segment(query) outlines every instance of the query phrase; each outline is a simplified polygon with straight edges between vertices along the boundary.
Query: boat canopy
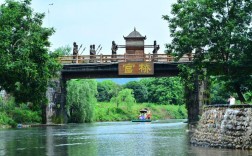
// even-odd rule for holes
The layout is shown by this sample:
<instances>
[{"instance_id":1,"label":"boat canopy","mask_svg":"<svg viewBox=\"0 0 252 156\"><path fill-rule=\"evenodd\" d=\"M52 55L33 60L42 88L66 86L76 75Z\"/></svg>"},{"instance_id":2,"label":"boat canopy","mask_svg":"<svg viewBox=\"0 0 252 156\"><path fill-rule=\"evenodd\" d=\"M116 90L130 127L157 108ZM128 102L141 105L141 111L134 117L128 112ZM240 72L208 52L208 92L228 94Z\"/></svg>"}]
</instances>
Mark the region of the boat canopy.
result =
<instances>
[{"instance_id":1,"label":"boat canopy","mask_svg":"<svg viewBox=\"0 0 252 156\"><path fill-rule=\"evenodd\" d=\"M147 113L147 110L140 110L140 113Z\"/></svg>"}]
</instances>

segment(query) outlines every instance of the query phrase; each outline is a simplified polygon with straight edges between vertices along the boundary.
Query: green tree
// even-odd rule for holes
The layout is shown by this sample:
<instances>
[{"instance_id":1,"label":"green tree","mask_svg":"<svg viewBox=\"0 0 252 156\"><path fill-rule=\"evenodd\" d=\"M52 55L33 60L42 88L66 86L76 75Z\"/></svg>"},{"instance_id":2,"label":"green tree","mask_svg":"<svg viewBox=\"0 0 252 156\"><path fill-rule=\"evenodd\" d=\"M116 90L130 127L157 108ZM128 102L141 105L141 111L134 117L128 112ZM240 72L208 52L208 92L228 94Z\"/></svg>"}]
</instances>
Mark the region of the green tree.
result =
<instances>
[{"instance_id":1,"label":"green tree","mask_svg":"<svg viewBox=\"0 0 252 156\"><path fill-rule=\"evenodd\" d=\"M252 91L249 91L245 93L246 102L247 100L250 104L252 101Z\"/></svg>"},{"instance_id":2,"label":"green tree","mask_svg":"<svg viewBox=\"0 0 252 156\"><path fill-rule=\"evenodd\" d=\"M68 45L64 46L62 46L58 48L55 49L54 52L59 54L61 56L72 55L71 52L71 47Z\"/></svg>"},{"instance_id":3,"label":"green tree","mask_svg":"<svg viewBox=\"0 0 252 156\"><path fill-rule=\"evenodd\" d=\"M144 84L147 88L149 96L149 102L157 103L162 104L171 104L180 105L184 103L183 100L183 85L182 85L179 77L170 77L168 78L153 78L141 79L140 82Z\"/></svg>"},{"instance_id":4,"label":"green tree","mask_svg":"<svg viewBox=\"0 0 252 156\"><path fill-rule=\"evenodd\" d=\"M69 122L79 123L90 122L91 122L94 116L94 106L96 102L97 86L97 82L94 80L71 80L67 82L67 100L66 107L67 113L69 117Z\"/></svg>"},{"instance_id":5,"label":"green tree","mask_svg":"<svg viewBox=\"0 0 252 156\"><path fill-rule=\"evenodd\" d=\"M163 15L163 18L168 21L172 39L172 43L166 45L168 53L176 54L179 58L186 54L190 53L194 53L194 66L192 66L197 74L202 68L206 68L209 74L222 75L222 79L227 82L226 85L230 91L236 92L241 102L245 101L243 94L246 90L251 90L251 84L252 62L251 64L252 56L251 52L252 50L252 35L251 22L252 4L251 0L183 0L178 0L178 2L172 6L172 16Z\"/></svg>"},{"instance_id":6,"label":"green tree","mask_svg":"<svg viewBox=\"0 0 252 156\"><path fill-rule=\"evenodd\" d=\"M0 6L0 76L0 86L13 95L18 103L28 101L33 103L32 109L35 110L42 108L42 122L45 123L46 119L45 109L47 102L46 93L48 80L55 76L60 67L56 60L57 54L49 54L48 49L50 45L49 38L55 31L51 28L46 28L42 27L42 21L44 17L44 14L38 13L34 13L30 5L32 0L27 0L20 2L12 0L5 0L7 1Z\"/></svg>"},{"instance_id":7,"label":"green tree","mask_svg":"<svg viewBox=\"0 0 252 156\"><path fill-rule=\"evenodd\" d=\"M98 82L97 87L98 94L97 95L97 100L100 102L109 102L110 100L113 96L117 96L117 95L121 89L121 86L117 84L111 80L105 80L101 82Z\"/></svg>"},{"instance_id":8,"label":"green tree","mask_svg":"<svg viewBox=\"0 0 252 156\"><path fill-rule=\"evenodd\" d=\"M123 86L125 88L132 89L134 94L134 98L136 99L136 102L141 102L139 103L146 102L147 102L148 98L148 92L146 86L141 83L138 81L131 81L127 83Z\"/></svg>"},{"instance_id":9,"label":"green tree","mask_svg":"<svg viewBox=\"0 0 252 156\"><path fill-rule=\"evenodd\" d=\"M118 109L120 103L121 106L122 105L127 106L127 109L130 109L132 105L136 103L135 100L133 93L133 90L131 89L124 89L120 91L117 96L112 97L111 100L112 103L116 103Z\"/></svg>"},{"instance_id":10,"label":"green tree","mask_svg":"<svg viewBox=\"0 0 252 156\"><path fill-rule=\"evenodd\" d=\"M226 82L221 80L217 77L213 77L212 75L211 80L211 103L214 104L223 104L227 103L227 100L230 95L231 94L229 90L226 89Z\"/></svg>"}]
</instances>

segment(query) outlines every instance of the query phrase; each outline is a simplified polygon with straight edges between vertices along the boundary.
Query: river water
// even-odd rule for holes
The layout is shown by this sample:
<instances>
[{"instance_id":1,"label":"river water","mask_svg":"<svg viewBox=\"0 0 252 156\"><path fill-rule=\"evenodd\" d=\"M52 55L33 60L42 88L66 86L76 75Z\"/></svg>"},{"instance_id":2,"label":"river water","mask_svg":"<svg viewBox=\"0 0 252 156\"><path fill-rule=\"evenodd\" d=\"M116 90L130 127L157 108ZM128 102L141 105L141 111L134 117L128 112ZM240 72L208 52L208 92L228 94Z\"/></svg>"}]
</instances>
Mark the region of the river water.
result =
<instances>
[{"instance_id":1,"label":"river water","mask_svg":"<svg viewBox=\"0 0 252 156\"><path fill-rule=\"evenodd\" d=\"M242 155L240 156L252 155L252 151L248 151L225 149L221 149L198 147L191 146L189 143L189 134L187 130L187 125L180 120L167 120L163 121L156 121L149 123L121 122L100 122L85 124L70 124L62 126L25 128L17 129L4 129L0 130L0 156L42 156L46 155L51 156L237 156Z\"/></svg>"}]
</instances>

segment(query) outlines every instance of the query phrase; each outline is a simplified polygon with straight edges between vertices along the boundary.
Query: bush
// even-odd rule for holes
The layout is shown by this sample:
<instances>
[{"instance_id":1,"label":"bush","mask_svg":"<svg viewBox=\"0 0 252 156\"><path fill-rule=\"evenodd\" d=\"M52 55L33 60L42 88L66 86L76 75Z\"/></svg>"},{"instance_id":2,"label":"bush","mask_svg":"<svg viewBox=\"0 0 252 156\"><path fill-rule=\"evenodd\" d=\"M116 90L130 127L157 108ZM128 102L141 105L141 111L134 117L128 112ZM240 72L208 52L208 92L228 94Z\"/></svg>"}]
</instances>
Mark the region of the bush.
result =
<instances>
[{"instance_id":1,"label":"bush","mask_svg":"<svg viewBox=\"0 0 252 156\"><path fill-rule=\"evenodd\" d=\"M0 99L1 106L0 104L1 108L0 106L1 110L6 111L10 111L14 109L16 104L15 103L15 99L12 97L11 96L8 100L4 100L1 98L0 97L1 101Z\"/></svg>"},{"instance_id":2,"label":"bush","mask_svg":"<svg viewBox=\"0 0 252 156\"><path fill-rule=\"evenodd\" d=\"M168 105L167 108L168 114L172 117L170 118L177 119L183 119L187 118L187 111L185 107L185 105Z\"/></svg>"},{"instance_id":3,"label":"bush","mask_svg":"<svg viewBox=\"0 0 252 156\"><path fill-rule=\"evenodd\" d=\"M37 111L34 111L30 110L29 105L24 103L17 103L15 102L15 98L11 97L6 98L8 99L4 99L0 98L0 125L9 125L13 127L16 127L17 123L40 123L41 121L41 115L40 117L41 112Z\"/></svg>"},{"instance_id":4,"label":"bush","mask_svg":"<svg viewBox=\"0 0 252 156\"><path fill-rule=\"evenodd\" d=\"M37 113L39 112L33 112L30 110L24 110L16 108L10 113L12 115L12 119L17 123L39 123L41 122L41 118L39 114Z\"/></svg>"},{"instance_id":5,"label":"bush","mask_svg":"<svg viewBox=\"0 0 252 156\"><path fill-rule=\"evenodd\" d=\"M10 125L14 127L15 125L16 127L16 124L14 120L8 116L5 112L1 112L0 115L0 125Z\"/></svg>"}]
</instances>

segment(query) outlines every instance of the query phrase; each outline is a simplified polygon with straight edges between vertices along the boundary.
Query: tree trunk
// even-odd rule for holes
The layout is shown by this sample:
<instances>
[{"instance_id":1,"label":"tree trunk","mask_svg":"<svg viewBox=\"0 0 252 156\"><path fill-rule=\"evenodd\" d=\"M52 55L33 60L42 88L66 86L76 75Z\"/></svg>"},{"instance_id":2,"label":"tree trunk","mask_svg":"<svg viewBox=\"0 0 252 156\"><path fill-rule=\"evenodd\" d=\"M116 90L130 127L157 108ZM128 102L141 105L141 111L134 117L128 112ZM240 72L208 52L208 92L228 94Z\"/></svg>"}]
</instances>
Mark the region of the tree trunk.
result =
<instances>
[{"instance_id":1,"label":"tree trunk","mask_svg":"<svg viewBox=\"0 0 252 156\"><path fill-rule=\"evenodd\" d=\"M46 108L47 108L46 104L42 104L41 106L42 114L41 113L42 117L42 124L47 124L47 113Z\"/></svg>"},{"instance_id":2,"label":"tree trunk","mask_svg":"<svg viewBox=\"0 0 252 156\"><path fill-rule=\"evenodd\" d=\"M245 103L245 99L240 89L240 85L239 84L235 84L235 89L238 96L238 98L241 102L243 105Z\"/></svg>"},{"instance_id":3,"label":"tree trunk","mask_svg":"<svg viewBox=\"0 0 252 156\"><path fill-rule=\"evenodd\" d=\"M199 119L199 111L198 90L195 85L195 89L193 91L186 86L185 87L185 91L186 105L188 112L188 123L191 124L196 124Z\"/></svg>"}]
</instances>

